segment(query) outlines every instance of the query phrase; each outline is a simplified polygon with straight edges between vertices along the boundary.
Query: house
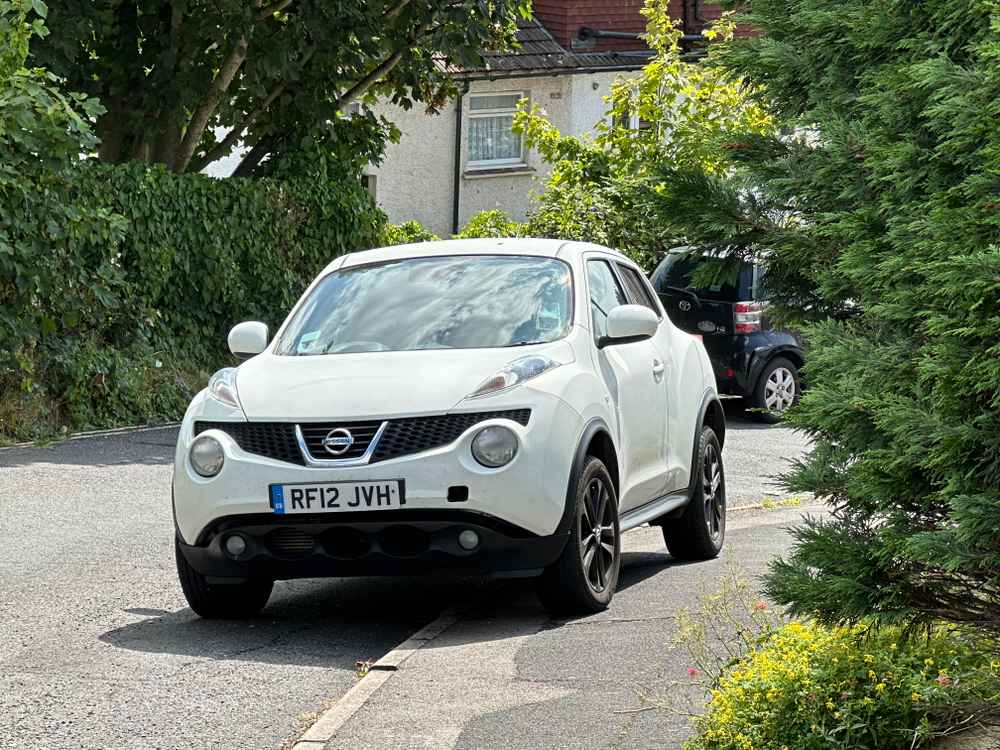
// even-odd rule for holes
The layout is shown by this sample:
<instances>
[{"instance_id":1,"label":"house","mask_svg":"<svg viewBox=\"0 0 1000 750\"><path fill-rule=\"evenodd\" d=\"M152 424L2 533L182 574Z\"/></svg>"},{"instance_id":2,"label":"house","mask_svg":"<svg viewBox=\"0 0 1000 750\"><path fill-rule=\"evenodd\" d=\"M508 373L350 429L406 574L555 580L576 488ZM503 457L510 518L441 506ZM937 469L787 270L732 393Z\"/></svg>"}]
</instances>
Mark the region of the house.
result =
<instances>
[{"instance_id":1,"label":"house","mask_svg":"<svg viewBox=\"0 0 1000 750\"><path fill-rule=\"evenodd\" d=\"M525 219L532 202L532 193L543 188L549 169L511 128L514 113L522 97L541 108L562 134L584 135L603 117L607 107L605 99L618 76L636 74L649 59L649 52L639 35L645 30L642 0L534 0L534 19L520 22L517 36L521 46L507 53L486 53L482 67L471 69L449 68L462 94L434 115L415 107L408 111L385 103L374 109L395 123L402 133L399 143L389 145L382 163L367 168L365 181L380 206L394 223L415 219L441 237L458 231L472 216L484 210L501 208L517 220ZM694 37L708 16L718 16L718 7L700 9L698 0L671 0L671 15L683 21L685 32Z\"/></svg>"}]
</instances>

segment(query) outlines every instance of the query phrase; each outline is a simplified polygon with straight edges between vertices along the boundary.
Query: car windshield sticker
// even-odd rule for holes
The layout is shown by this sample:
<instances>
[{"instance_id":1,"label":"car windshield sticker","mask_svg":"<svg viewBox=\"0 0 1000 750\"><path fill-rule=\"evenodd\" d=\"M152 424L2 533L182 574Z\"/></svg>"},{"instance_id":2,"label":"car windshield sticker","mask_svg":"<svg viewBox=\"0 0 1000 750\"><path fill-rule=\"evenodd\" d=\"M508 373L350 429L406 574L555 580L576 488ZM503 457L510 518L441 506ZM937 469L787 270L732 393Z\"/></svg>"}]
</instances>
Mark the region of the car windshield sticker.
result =
<instances>
[{"instance_id":1,"label":"car windshield sticker","mask_svg":"<svg viewBox=\"0 0 1000 750\"><path fill-rule=\"evenodd\" d=\"M318 329L301 335L298 342L297 351L300 353L306 353L311 351L321 333Z\"/></svg>"}]
</instances>

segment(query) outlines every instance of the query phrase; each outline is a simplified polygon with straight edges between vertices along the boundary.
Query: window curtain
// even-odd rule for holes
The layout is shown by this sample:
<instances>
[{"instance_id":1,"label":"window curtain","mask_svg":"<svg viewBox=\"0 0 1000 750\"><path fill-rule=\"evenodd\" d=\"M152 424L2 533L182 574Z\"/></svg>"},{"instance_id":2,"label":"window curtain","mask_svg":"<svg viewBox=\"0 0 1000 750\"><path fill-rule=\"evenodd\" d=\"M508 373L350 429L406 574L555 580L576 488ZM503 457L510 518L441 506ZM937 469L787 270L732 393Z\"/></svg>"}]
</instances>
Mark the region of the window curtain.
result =
<instances>
[{"instance_id":1,"label":"window curtain","mask_svg":"<svg viewBox=\"0 0 1000 750\"><path fill-rule=\"evenodd\" d=\"M512 131L513 115L498 115L487 117L477 117L469 119L469 161L480 161L518 159L521 155L521 145L520 136Z\"/></svg>"}]
</instances>

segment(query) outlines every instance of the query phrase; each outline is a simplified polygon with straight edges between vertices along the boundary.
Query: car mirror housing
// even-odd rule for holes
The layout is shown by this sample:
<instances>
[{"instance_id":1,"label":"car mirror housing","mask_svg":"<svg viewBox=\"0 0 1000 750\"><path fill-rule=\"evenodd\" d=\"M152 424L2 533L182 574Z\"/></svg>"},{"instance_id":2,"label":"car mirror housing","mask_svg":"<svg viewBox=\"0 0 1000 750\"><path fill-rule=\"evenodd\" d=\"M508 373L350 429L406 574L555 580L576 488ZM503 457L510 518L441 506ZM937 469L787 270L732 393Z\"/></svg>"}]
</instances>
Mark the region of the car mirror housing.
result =
<instances>
[{"instance_id":1,"label":"car mirror housing","mask_svg":"<svg viewBox=\"0 0 1000 750\"><path fill-rule=\"evenodd\" d=\"M599 338L597 344L599 350L609 346L624 344L645 340L655 335L659 322L658 316L646 306L632 304L615 307L609 314L607 320L607 334Z\"/></svg>"},{"instance_id":2,"label":"car mirror housing","mask_svg":"<svg viewBox=\"0 0 1000 750\"><path fill-rule=\"evenodd\" d=\"M265 323L257 321L247 321L238 324L232 328L228 336L228 344L231 352L238 357L244 358L254 356L264 351L268 343L268 327Z\"/></svg>"}]
</instances>

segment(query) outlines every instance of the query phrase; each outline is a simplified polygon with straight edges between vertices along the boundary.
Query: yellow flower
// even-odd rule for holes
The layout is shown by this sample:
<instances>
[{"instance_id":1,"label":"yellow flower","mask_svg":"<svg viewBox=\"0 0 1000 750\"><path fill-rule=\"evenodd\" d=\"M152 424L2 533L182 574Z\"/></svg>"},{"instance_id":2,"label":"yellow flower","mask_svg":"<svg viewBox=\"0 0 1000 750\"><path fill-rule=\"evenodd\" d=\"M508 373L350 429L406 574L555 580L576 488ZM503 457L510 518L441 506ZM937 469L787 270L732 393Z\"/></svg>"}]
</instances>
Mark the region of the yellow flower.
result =
<instances>
[{"instance_id":1,"label":"yellow flower","mask_svg":"<svg viewBox=\"0 0 1000 750\"><path fill-rule=\"evenodd\" d=\"M876 692L881 693L883 693L886 687L886 683L878 683L875 687Z\"/></svg>"},{"instance_id":2,"label":"yellow flower","mask_svg":"<svg viewBox=\"0 0 1000 750\"><path fill-rule=\"evenodd\" d=\"M835 707L835 705L833 701L832 700L828 700L825 705L828 709L832 711Z\"/></svg>"},{"instance_id":3,"label":"yellow flower","mask_svg":"<svg viewBox=\"0 0 1000 750\"><path fill-rule=\"evenodd\" d=\"M924 664L927 666L933 666L935 662L932 658L928 658L924 660Z\"/></svg>"},{"instance_id":4,"label":"yellow flower","mask_svg":"<svg viewBox=\"0 0 1000 750\"><path fill-rule=\"evenodd\" d=\"M874 679L876 678L876 674L873 670L869 670L868 674L868 678L870 679Z\"/></svg>"},{"instance_id":5,"label":"yellow flower","mask_svg":"<svg viewBox=\"0 0 1000 750\"><path fill-rule=\"evenodd\" d=\"M920 701L922 696L918 693L915 692L911 693L911 698L913 702L917 702Z\"/></svg>"},{"instance_id":6,"label":"yellow flower","mask_svg":"<svg viewBox=\"0 0 1000 750\"><path fill-rule=\"evenodd\" d=\"M897 645L896 643L892 643L891 645L890 643L889 649L892 651L896 651L897 649Z\"/></svg>"}]
</instances>

